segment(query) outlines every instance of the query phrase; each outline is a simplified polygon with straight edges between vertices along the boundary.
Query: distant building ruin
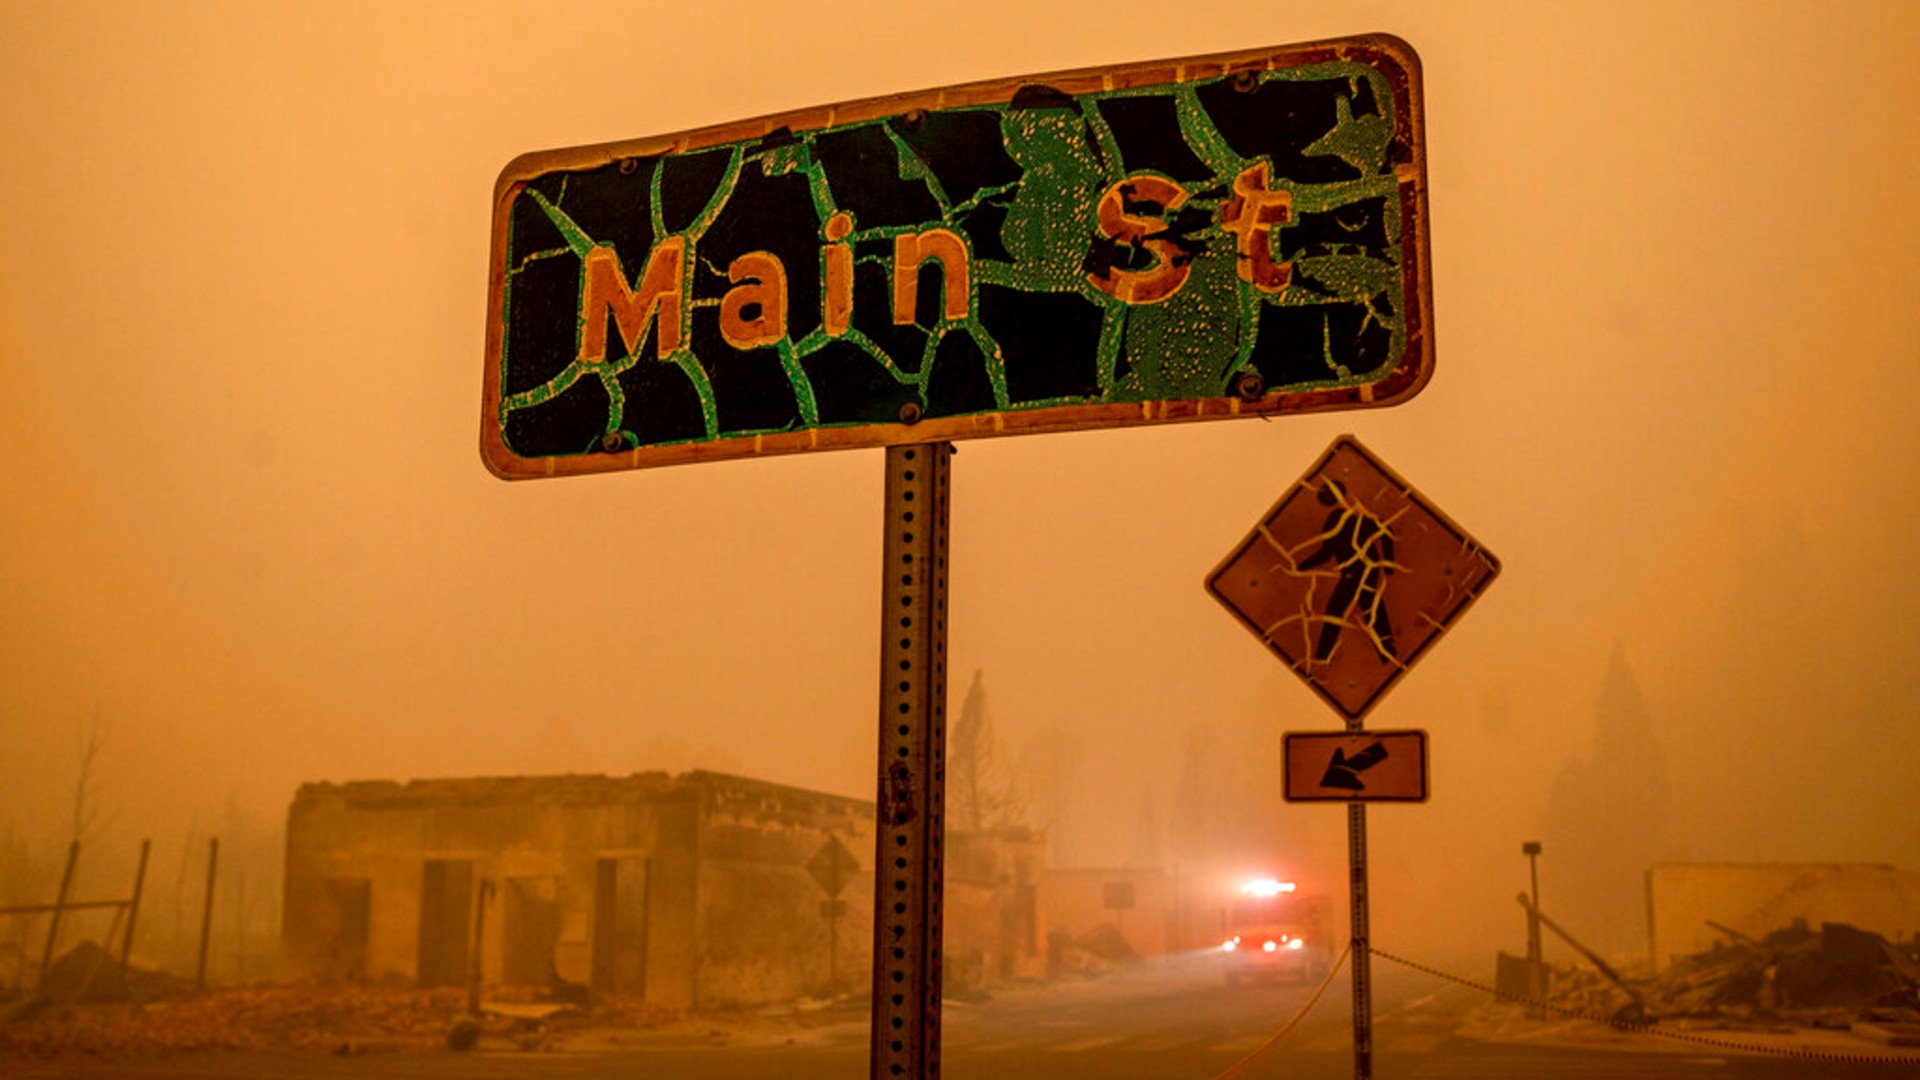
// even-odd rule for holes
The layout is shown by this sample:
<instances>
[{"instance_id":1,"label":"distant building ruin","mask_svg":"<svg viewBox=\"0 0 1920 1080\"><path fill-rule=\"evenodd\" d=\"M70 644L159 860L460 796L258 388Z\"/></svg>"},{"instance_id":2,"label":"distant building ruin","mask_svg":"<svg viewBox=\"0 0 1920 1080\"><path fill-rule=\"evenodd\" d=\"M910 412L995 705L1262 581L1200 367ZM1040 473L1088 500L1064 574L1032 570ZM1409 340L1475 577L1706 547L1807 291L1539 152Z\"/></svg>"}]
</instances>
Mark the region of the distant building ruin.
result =
<instances>
[{"instance_id":1,"label":"distant building ruin","mask_svg":"<svg viewBox=\"0 0 1920 1080\"><path fill-rule=\"evenodd\" d=\"M288 815L283 946L289 975L323 981L403 978L424 985L464 984L471 977L475 946L485 984L549 986L561 980L680 1008L760 1003L865 986L871 970L874 808L869 802L714 773L577 776L322 783L301 786ZM1025 831L948 836L949 857L947 955L970 957L986 982L1044 971L1035 894L1043 842Z\"/></svg>"},{"instance_id":2,"label":"distant building ruin","mask_svg":"<svg viewBox=\"0 0 1920 1080\"><path fill-rule=\"evenodd\" d=\"M1825 922L1843 923L1878 933L1894 941L1920 940L1920 874L1883 864L1720 863L1716 864L1657 864L1646 872L1648 951L1655 965L1662 968L1680 958L1706 951L1731 936L1727 930L1756 940L1799 921L1818 929Z\"/></svg>"}]
</instances>

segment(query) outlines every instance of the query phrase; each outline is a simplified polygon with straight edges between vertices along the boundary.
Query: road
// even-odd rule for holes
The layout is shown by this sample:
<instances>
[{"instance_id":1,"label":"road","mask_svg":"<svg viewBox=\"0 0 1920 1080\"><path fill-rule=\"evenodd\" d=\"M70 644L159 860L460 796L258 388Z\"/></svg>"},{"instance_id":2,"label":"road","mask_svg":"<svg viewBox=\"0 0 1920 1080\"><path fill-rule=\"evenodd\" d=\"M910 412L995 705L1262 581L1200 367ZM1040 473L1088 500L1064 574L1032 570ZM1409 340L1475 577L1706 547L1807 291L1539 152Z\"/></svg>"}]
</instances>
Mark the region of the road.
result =
<instances>
[{"instance_id":1,"label":"road","mask_svg":"<svg viewBox=\"0 0 1920 1080\"><path fill-rule=\"evenodd\" d=\"M979 1004L950 1003L945 1018L943 1075L953 1080L1208 1080L1260 1048L1306 1002L1311 986L1226 986L1211 963L1190 959L1101 978L1013 988ZM307 1054L244 1054L110 1062L64 1061L5 1070L12 1080L121 1077L226 1080L257 1077L296 1080L397 1080L414 1077L507 1080L698 1077L702 1080L856 1080L867 1075L867 1031L865 1017L844 1013L807 1027L771 1023L656 1031L576 1043L559 1052L393 1053L338 1058ZM1638 1080L1819 1080L1901 1072L1880 1066L1739 1054L1641 1036L1611 1048L1551 1046L1527 1041L1486 1041L1457 1034L1470 1011L1485 1000L1472 992L1406 969L1375 965L1375 1077L1426 1080L1634 1077ZM1349 987L1343 974L1295 1029L1241 1075L1247 1080L1341 1080L1353 1076Z\"/></svg>"}]
</instances>

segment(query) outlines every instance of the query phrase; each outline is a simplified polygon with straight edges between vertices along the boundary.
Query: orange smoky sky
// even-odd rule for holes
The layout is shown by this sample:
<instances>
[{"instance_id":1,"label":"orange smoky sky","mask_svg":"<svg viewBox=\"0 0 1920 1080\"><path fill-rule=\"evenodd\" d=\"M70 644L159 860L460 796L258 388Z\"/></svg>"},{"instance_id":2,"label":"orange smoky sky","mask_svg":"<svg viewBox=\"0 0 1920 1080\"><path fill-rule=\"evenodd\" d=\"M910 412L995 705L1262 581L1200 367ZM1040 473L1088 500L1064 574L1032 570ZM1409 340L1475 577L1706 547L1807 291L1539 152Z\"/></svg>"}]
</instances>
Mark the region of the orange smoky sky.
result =
<instances>
[{"instance_id":1,"label":"orange smoky sky","mask_svg":"<svg viewBox=\"0 0 1920 1080\"><path fill-rule=\"evenodd\" d=\"M1179 860L1150 822L1177 819L1182 761L1271 812L1290 850L1336 871L1338 813L1277 805L1280 733L1339 721L1204 593L1204 575L1339 432L1356 434L1502 558L1504 574L1367 721L1430 731L1433 799L1375 813L1382 907L1443 878L1505 926L1521 843L1547 828L1556 779L1605 753L1599 703L1610 666L1622 662L1642 700L1669 794L1645 838L1646 858L1920 861L1911 795L1920 785L1920 568L1920 334L1915 331L1920 7L1899 3L1459 3L969 4L962 8L862 1L834 4L494 3L11 3L0 6L0 597L0 821L40 844L64 840L83 734L104 732L97 770L115 841L172 836L231 805L271 823L306 780L709 768L872 798L882 455L870 449L505 485L476 454L493 178L519 152L669 132L828 102L968 81L1383 31L1406 38L1424 62L1437 368L1419 397L1386 410L961 443L954 470L951 681L956 697L981 669L1005 755L1028 770L1064 861ZM1627 813L1601 792L1581 813Z\"/></svg>"}]
</instances>

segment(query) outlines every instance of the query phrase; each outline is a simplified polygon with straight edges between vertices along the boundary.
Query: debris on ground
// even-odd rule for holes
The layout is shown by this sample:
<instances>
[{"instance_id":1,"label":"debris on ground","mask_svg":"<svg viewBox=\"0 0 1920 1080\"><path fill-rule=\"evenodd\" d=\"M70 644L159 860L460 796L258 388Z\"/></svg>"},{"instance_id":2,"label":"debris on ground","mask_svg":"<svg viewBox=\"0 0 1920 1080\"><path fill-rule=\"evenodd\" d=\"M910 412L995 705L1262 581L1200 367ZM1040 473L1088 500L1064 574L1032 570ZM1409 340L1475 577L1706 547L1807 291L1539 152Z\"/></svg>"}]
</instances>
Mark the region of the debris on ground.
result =
<instances>
[{"instance_id":1,"label":"debris on ground","mask_svg":"<svg viewBox=\"0 0 1920 1080\"><path fill-rule=\"evenodd\" d=\"M1121 930L1112 923L1101 923L1077 936L1074 944L1082 950L1112 963L1127 963L1136 959L1136 954Z\"/></svg>"},{"instance_id":2,"label":"debris on ground","mask_svg":"<svg viewBox=\"0 0 1920 1080\"><path fill-rule=\"evenodd\" d=\"M1886 1046L1899 1047L1920 1047L1920 1022L1880 1022L1868 1021L1851 1025L1851 1030L1854 1034Z\"/></svg>"},{"instance_id":3,"label":"debris on ground","mask_svg":"<svg viewBox=\"0 0 1920 1080\"><path fill-rule=\"evenodd\" d=\"M453 1046L546 1050L567 1033L592 1028L637 1030L665 1026L685 1019L680 1012L637 1000L606 998L589 1010L569 1003L540 1001L541 994L501 990L499 1001L483 1001L479 1016L469 1016L464 990L355 985L292 985L239 988L150 1000L59 1004L20 1010L0 1024L0 1060L75 1055L116 1058L216 1051L290 1050L353 1055L380 1052L432 1050Z\"/></svg>"},{"instance_id":4,"label":"debris on ground","mask_svg":"<svg viewBox=\"0 0 1920 1080\"><path fill-rule=\"evenodd\" d=\"M1866 1024L1895 1033L1910 1024L1920 1024L1920 963L1911 946L1897 946L1879 934L1842 923L1823 923L1817 931L1799 921L1757 939L1729 931L1713 949L1677 960L1657 975L1629 969L1623 979L1640 996L1640 1009L1623 989L1589 968L1555 964L1549 971L1549 1003L1559 1008L1618 1021L1711 1020L1763 1028L1791 1026L1845 1030Z\"/></svg>"},{"instance_id":5,"label":"debris on ground","mask_svg":"<svg viewBox=\"0 0 1920 1080\"><path fill-rule=\"evenodd\" d=\"M122 964L121 960L96 942L84 940L50 963L31 992L22 995L17 992L0 999L0 1023L29 1018L45 1011L78 1005L151 1000L184 996L191 991L192 982L170 974Z\"/></svg>"},{"instance_id":6,"label":"debris on ground","mask_svg":"<svg viewBox=\"0 0 1920 1080\"><path fill-rule=\"evenodd\" d=\"M471 1017L464 1016L455 1020L446 1035L446 1045L449 1050L460 1052L472 1050L478 1045L482 1032L480 1023Z\"/></svg>"},{"instance_id":7,"label":"debris on ground","mask_svg":"<svg viewBox=\"0 0 1920 1080\"><path fill-rule=\"evenodd\" d=\"M1113 923L1102 923L1077 935L1060 928L1048 934L1047 959L1049 977L1076 976L1098 977L1135 963L1138 957L1122 931Z\"/></svg>"},{"instance_id":8,"label":"debris on ground","mask_svg":"<svg viewBox=\"0 0 1920 1080\"><path fill-rule=\"evenodd\" d=\"M119 960L105 948L92 941L84 941L59 957L42 974L35 998L45 1005L65 1005L126 1000L130 996Z\"/></svg>"},{"instance_id":9,"label":"debris on ground","mask_svg":"<svg viewBox=\"0 0 1920 1080\"><path fill-rule=\"evenodd\" d=\"M483 1001L480 1006L481 1013L520 1020L545 1021L560 1017L583 1014L583 1010L578 1006L557 1002L541 1002L523 1003L517 1002Z\"/></svg>"}]
</instances>

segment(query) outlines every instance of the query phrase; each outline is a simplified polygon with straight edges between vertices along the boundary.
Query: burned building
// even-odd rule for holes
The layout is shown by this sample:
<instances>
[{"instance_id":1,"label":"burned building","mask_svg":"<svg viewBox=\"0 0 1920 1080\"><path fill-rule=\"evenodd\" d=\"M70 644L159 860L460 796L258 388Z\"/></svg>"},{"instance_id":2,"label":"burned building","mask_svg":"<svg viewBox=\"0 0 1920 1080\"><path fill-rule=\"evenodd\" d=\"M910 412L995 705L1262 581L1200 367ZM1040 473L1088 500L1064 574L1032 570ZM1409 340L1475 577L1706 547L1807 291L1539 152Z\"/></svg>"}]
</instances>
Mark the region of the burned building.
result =
<instances>
[{"instance_id":1,"label":"burned building","mask_svg":"<svg viewBox=\"0 0 1920 1080\"><path fill-rule=\"evenodd\" d=\"M1841 923L1883 935L1894 942L1920 941L1920 874L1884 864L1737 863L1653 865L1646 873L1648 951L1658 968L1741 936L1753 941L1797 922L1817 929L1824 923Z\"/></svg>"},{"instance_id":2,"label":"burned building","mask_svg":"<svg viewBox=\"0 0 1920 1080\"><path fill-rule=\"evenodd\" d=\"M303 785L288 814L283 945L289 975L319 980L404 978L425 985L464 984L476 974L484 984L545 986L561 980L680 1008L766 1002L865 986L871 968L874 808L869 802L709 772L678 775L527 777ZM986 975L1027 970L1039 965L1032 889L1020 887L1037 866L1038 838L949 838L971 854L968 864L1019 867L1001 883L950 882L968 893L975 916L949 931L947 944L995 958ZM989 940L969 941L977 928L992 928Z\"/></svg>"},{"instance_id":3,"label":"burned building","mask_svg":"<svg viewBox=\"0 0 1920 1080\"><path fill-rule=\"evenodd\" d=\"M1025 826L1003 825L975 831L950 830L946 833L943 903L945 975L950 992L1045 976L1047 967L1041 915L1045 865L1045 839Z\"/></svg>"},{"instance_id":4,"label":"burned building","mask_svg":"<svg viewBox=\"0 0 1920 1080\"><path fill-rule=\"evenodd\" d=\"M483 983L544 986L557 979L676 1006L773 1000L826 989L835 978L864 973L871 916L873 809L867 802L697 771L687 775L579 776L309 784L299 790L288 817L284 930L285 957L293 974L322 979L404 977L425 985L464 984L477 957ZM810 873L810 861L834 866Z\"/></svg>"}]
</instances>

